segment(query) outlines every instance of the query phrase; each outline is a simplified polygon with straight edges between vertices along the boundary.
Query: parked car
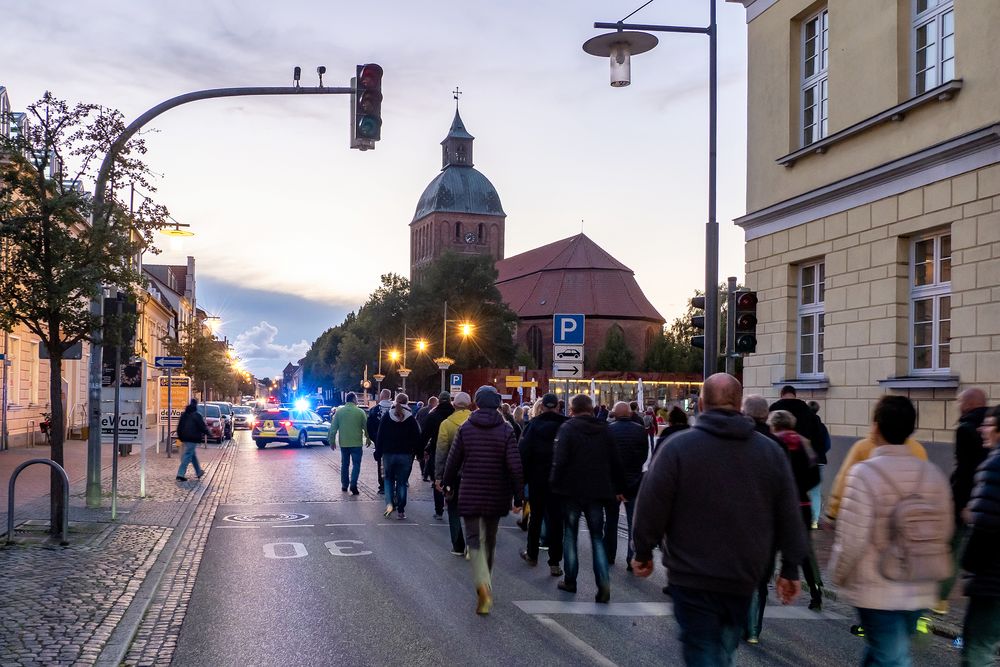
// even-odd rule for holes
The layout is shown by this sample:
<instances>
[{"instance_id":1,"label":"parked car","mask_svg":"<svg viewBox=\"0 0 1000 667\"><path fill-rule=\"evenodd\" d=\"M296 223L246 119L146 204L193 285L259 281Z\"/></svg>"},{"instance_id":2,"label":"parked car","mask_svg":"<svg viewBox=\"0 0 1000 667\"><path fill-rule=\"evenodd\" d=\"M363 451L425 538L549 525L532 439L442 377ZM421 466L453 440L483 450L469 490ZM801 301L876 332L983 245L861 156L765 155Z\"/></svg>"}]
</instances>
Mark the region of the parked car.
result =
<instances>
[{"instance_id":1,"label":"parked car","mask_svg":"<svg viewBox=\"0 0 1000 667\"><path fill-rule=\"evenodd\" d=\"M269 442L282 442L301 447L317 441L327 446L329 426L317 413L309 410L290 410L278 408L271 408L263 411L258 414L252 430L252 437L258 449L264 449Z\"/></svg>"},{"instance_id":2,"label":"parked car","mask_svg":"<svg viewBox=\"0 0 1000 667\"><path fill-rule=\"evenodd\" d=\"M198 411L200 412L204 419L209 432L210 439L214 439L216 443L221 443L225 437L225 426L221 410L218 405L202 403L197 406Z\"/></svg>"},{"instance_id":3,"label":"parked car","mask_svg":"<svg viewBox=\"0 0 1000 667\"><path fill-rule=\"evenodd\" d=\"M252 429L254 418L254 410L249 406L233 406L232 411L233 411L234 423L233 425L234 429Z\"/></svg>"},{"instance_id":4,"label":"parked car","mask_svg":"<svg viewBox=\"0 0 1000 667\"><path fill-rule=\"evenodd\" d=\"M219 407L221 412L224 423L224 437L228 439L233 437L234 429L234 421L233 404L228 402L214 401L207 403L210 405L215 405Z\"/></svg>"},{"instance_id":5,"label":"parked car","mask_svg":"<svg viewBox=\"0 0 1000 667\"><path fill-rule=\"evenodd\" d=\"M323 405L316 407L315 411L324 421L328 422L332 421L333 414L335 413L336 408L329 406Z\"/></svg>"}]
</instances>

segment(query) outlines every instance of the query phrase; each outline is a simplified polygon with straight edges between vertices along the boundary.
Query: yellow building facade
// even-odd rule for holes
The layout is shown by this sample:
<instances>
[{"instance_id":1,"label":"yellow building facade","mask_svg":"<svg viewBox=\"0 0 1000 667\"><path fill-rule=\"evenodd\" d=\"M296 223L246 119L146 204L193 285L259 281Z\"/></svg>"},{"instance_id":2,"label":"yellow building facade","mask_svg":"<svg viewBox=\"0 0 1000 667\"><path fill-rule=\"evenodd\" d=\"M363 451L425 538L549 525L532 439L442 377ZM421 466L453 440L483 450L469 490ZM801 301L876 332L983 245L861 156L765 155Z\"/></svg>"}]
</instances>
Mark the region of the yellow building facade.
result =
<instances>
[{"instance_id":1,"label":"yellow building facade","mask_svg":"<svg viewBox=\"0 0 1000 667\"><path fill-rule=\"evenodd\" d=\"M747 391L774 397L785 383L798 387L800 397L821 403L821 415L834 436L853 439L868 433L873 404L884 392L907 394L919 408L917 439L930 443L951 443L957 415L953 399L966 386L983 386L994 403L1000 399L1000 54L994 47L1000 24L1000 2L973 0L742 0L748 19L748 213L735 221L746 233L746 282L759 296L757 353L746 359L743 373Z\"/></svg>"}]
</instances>

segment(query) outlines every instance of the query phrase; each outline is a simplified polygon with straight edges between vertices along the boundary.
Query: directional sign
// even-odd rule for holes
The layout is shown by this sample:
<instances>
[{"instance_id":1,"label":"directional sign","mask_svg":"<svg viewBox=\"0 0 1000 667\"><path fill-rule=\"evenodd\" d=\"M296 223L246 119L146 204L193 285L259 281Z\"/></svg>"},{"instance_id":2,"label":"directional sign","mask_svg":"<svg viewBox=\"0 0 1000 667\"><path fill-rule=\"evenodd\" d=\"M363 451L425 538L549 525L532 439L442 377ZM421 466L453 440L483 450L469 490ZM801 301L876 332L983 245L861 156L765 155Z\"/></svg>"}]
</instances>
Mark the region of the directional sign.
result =
<instances>
[{"instance_id":1,"label":"directional sign","mask_svg":"<svg viewBox=\"0 0 1000 667\"><path fill-rule=\"evenodd\" d=\"M583 365L579 363L565 363L555 362L553 366L553 377L560 378L583 378Z\"/></svg>"},{"instance_id":2,"label":"directional sign","mask_svg":"<svg viewBox=\"0 0 1000 667\"><path fill-rule=\"evenodd\" d=\"M584 340L585 316L582 314L555 314L553 317L553 343L556 345L584 345Z\"/></svg>"},{"instance_id":3,"label":"directional sign","mask_svg":"<svg viewBox=\"0 0 1000 667\"><path fill-rule=\"evenodd\" d=\"M582 365L584 359L584 347L581 345L553 345L553 362L574 362Z\"/></svg>"},{"instance_id":4,"label":"directional sign","mask_svg":"<svg viewBox=\"0 0 1000 667\"><path fill-rule=\"evenodd\" d=\"M182 368L184 363L184 358L181 356L158 356L154 358L156 368Z\"/></svg>"}]
</instances>

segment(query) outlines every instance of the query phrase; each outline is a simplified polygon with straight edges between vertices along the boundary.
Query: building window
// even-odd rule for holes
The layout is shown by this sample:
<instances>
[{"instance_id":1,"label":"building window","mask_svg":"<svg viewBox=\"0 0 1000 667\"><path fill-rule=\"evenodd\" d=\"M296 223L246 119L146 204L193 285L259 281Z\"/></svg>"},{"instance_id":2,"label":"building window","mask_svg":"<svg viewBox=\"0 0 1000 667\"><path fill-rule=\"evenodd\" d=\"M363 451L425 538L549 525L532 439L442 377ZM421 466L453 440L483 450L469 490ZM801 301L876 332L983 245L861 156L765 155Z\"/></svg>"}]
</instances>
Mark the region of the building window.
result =
<instances>
[{"instance_id":1,"label":"building window","mask_svg":"<svg viewBox=\"0 0 1000 667\"><path fill-rule=\"evenodd\" d=\"M21 351L20 338L13 336L9 336L7 346L7 360L11 362L7 369L7 380L8 384L7 393L7 399L9 404L16 405L20 404L21 368Z\"/></svg>"},{"instance_id":2,"label":"building window","mask_svg":"<svg viewBox=\"0 0 1000 667\"><path fill-rule=\"evenodd\" d=\"M27 372L29 384L28 391L28 403L36 406L39 402L39 344L36 342L22 342L22 354L24 366Z\"/></svg>"},{"instance_id":3,"label":"building window","mask_svg":"<svg viewBox=\"0 0 1000 667\"><path fill-rule=\"evenodd\" d=\"M827 136L828 120L828 10L824 9L803 23L802 46L802 98L801 113L803 145L808 145Z\"/></svg>"},{"instance_id":4,"label":"building window","mask_svg":"<svg viewBox=\"0 0 1000 667\"><path fill-rule=\"evenodd\" d=\"M911 245L910 264L910 367L913 374L930 374L948 372L950 365L950 310L951 244L950 233L916 238Z\"/></svg>"},{"instance_id":5,"label":"building window","mask_svg":"<svg viewBox=\"0 0 1000 667\"><path fill-rule=\"evenodd\" d=\"M798 361L797 376L802 377L822 377L824 370L824 336L825 262L819 262L801 266L799 270L798 329Z\"/></svg>"},{"instance_id":6,"label":"building window","mask_svg":"<svg viewBox=\"0 0 1000 667\"><path fill-rule=\"evenodd\" d=\"M484 242L484 227L483 223L479 223L478 228L478 233L477 240L480 244Z\"/></svg>"},{"instance_id":7,"label":"building window","mask_svg":"<svg viewBox=\"0 0 1000 667\"><path fill-rule=\"evenodd\" d=\"M455 240L460 242L461 238L461 223L456 221L455 226Z\"/></svg>"},{"instance_id":8,"label":"building window","mask_svg":"<svg viewBox=\"0 0 1000 667\"><path fill-rule=\"evenodd\" d=\"M538 326L533 325L528 329L526 337L528 350L535 362L534 369L541 369L543 361L543 344L542 333Z\"/></svg>"},{"instance_id":9,"label":"building window","mask_svg":"<svg viewBox=\"0 0 1000 667\"><path fill-rule=\"evenodd\" d=\"M918 95L955 78L955 28L953 0L914 0L913 41L915 87L914 92Z\"/></svg>"}]
</instances>

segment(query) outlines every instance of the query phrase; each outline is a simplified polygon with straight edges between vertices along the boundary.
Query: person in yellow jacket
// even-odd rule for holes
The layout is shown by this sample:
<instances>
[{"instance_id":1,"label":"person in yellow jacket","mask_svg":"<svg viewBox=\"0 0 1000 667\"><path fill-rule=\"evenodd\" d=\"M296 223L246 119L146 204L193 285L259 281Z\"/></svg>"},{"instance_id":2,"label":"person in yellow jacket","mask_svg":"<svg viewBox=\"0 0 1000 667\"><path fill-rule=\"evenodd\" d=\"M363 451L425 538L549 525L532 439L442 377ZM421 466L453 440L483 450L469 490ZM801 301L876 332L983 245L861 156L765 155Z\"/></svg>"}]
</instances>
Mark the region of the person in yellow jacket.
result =
<instances>
[{"instance_id":1,"label":"person in yellow jacket","mask_svg":"<svg viewBox=\"0 0 1000 667\"><path fill-rule=\"evenodd\" d=\"M437 489L445 495L452 545L451 553L457 556L466 555L466 547L462 525L462 520L458 513L458 485L446 490L442 485L445 467L451 447L459 429L468 419L471 414L471 396L466 392L458 392L451 401L455 411L441 423L438 434L435 457L434 483Z\"/></svg>"},{"instance_id":2,"label":"person in yellow jacket","mask_svg":"<svg viewBox=\"0 0 1000 667\"><path fill-rule=\"evenodd\" d=\"M826 519L831 524L836 520L845 488L847 475L850 469L857 463L868 460L877 446L874 436L871 435L854 443L849 451L842 464L833 483L827 502L825 510ZM928 456L923 446L912 438L907 437L904 443L910 454L924 461L928 461Z\"/></svg>"}]
</instances>

